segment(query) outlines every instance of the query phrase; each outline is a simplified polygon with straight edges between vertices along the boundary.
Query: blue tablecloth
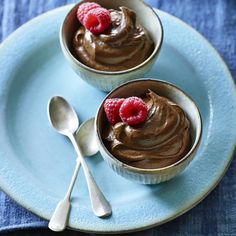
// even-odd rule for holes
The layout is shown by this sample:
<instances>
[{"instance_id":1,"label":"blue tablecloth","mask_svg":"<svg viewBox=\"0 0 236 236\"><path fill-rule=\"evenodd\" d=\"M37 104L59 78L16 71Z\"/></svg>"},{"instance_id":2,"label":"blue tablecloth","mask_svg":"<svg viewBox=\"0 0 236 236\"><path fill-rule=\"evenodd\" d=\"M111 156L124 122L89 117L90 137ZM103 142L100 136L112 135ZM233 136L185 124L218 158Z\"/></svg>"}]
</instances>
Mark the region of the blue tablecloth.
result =
<instances>
[{"instance_id":1,"label":"blue tablecloth","mask_svg":"<svg viewBox=\"0 0 236 236\"><path fill-rule=\"evenodd\" d=\"M203 1L197 0L174 0L170 1L160 0L145 0L151 5L178 17L192 26L204 35L213 45L219 52L228 66L235 80L236 78L236 0L207 0ZM236 174L235 170L236 164L235 158L229 169L223 179L212 193L202 202L192 210L175 220L164 225L137 233L133 233L129 235L232 235L236 235ZM8 35L21 25L32 18L40 14L56 7L75 2L77 2L72 0L0 0L0 41L4 40ZM51 234L46 230L39 230L39 228L46 228L47 222L24 209L11 200L7 195L0 191L0 232L4 232L22 229L38 229L30 232L33 234ZM67 236L76 234L67 230ZM23 234L26 235L26 230Z\"/></svg>"}]
</instances>

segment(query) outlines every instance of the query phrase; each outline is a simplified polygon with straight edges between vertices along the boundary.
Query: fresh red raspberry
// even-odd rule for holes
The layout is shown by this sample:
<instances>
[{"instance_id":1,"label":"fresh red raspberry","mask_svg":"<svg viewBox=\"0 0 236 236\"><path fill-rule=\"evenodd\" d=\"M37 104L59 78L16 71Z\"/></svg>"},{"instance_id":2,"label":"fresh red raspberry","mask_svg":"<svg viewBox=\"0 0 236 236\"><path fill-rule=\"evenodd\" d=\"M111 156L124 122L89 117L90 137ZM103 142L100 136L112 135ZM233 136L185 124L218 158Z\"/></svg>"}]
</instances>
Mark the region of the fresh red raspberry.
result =
<instances>
[{"instance_id":1,"label":"fresh red raspberry","mask_svg":"<svg viewBox=\"0 0 236 236\"><path fill-rule=\"evenodd\" d=\"M99 34L103 32L110 26L111 18L110 13L107 9L100 7L101 8L96 8L89 11L85 16L83 20L83 23L84 27L94 34Z\"/></svg>"},{"instance_id":2,"label":"fresh red raspberry","mask_svg":"<svg viewBox=\"0 0 236 236\"><path fill-rule=\"evenodd\" d=\"M84 3L80 5L79 6L77 10L77 17L79 21L83 24L83 20L86 14L91 10L96 8L100 8L101 6L99 4L92 2L88 2Z\"/></svg>"},{"instance_id":3,"label":"fresh red raspberry","mask_svg":"<svg viewBox=\"0 0 236 236\"><path fill-rule=\"evenodd\" d=\"M148 114L148 109L146 105L142 99L137 97L128 97L130 98L126 98L124 102L122 104L119 111L119 114L123 122L129 125L135 125L144 122Z\"/></svg>"},{"instance_id":4,"label":"fresh red raspberry","mask_svg":"<svg viewBox=\"0 0 236 236\"><path fill-rule=\"evenodd\" d=\"M104 104L104 108L108 121L113 125L121 121L121 119L119 115L119 110L122 104L125 99L123 98L114 98L112 99L106 99Z\"/></svg>"}]
</instances>

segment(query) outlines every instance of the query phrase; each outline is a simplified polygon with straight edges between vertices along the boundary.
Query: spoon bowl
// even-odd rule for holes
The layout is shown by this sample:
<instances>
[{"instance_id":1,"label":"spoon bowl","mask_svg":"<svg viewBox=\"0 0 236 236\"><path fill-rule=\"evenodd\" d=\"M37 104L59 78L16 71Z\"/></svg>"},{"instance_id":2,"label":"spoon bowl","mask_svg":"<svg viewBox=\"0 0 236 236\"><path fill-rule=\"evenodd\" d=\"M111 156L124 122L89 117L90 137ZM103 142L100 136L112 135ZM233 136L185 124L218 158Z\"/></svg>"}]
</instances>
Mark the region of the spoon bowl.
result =
<instances>
[{"instance_id":1,"label":"spoon bowl","mask_svg":"<svg viewBox=\"0 0 236 236\"><path fill-rule=\"evenodd\" d=\"M81 125L76 133L76 139L78 142L81 149L82 154L85 156L90 156L94 155L98 152L98 148L95 131L94 124L95 123L94 118L92 118L88 120Z\"/></svg>"},{"instance_id":2,"label":"spoon bowl","mask_svg":"<svg viewBox=\"0 0 236 236\"><path fill-rule=\"evenodd\" d=\"M48 116L52 126L60 133L64 135L67 135L73 133L77 130L79 125L79 121L77 116L74 110L66 100L62 97L58 96L54 96L50 101L48 107Z\"/></svg>"}]
</instances>

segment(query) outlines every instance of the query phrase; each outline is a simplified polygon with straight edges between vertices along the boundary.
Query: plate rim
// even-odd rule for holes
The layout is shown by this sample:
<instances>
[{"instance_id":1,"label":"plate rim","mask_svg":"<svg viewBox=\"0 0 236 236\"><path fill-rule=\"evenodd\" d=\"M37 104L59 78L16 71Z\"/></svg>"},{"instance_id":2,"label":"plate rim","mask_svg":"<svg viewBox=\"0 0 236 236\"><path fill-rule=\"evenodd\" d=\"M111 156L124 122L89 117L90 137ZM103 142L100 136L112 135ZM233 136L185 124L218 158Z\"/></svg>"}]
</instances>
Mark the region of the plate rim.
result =
<instances>
[{"instance_id":1,"label":"plate rim","mask_svg":"<svg viewBox=\"0 0 236 236\"><path fill-rule=\"evenodd\" d=\"M121 233L136 232L142 230L148 229L153 227L161 225L174 219L182 215L194 207L200 202L216 187L223 177L228 169L233 159L233 156L236 149L236 146L234 145L231 150L228 151L229 155L228 156L230 159L227 164L224 168L221 175L213 185L203 194L201 198L200 198L187 208L170 217L166 219L153 224L148 225L131 229L109 231L91 230L85 230L77 228L67 227L67 228L82 232L101 233ZM182 25L189 30L194 31L194 35L195 34L203 39L208 47L214 52L217 58L221 60L221 66L223 64L224 70L227 74L226 76L228 80L234 87L234 96L236 91L235 84L234 80L229 69L219 53L210 43L206 38L195 29L180 19L170 14L160 10L153 8L168 18L174 19L177 23ZM0 45L0 52L8 42L14 38L15 34L25 30L39 20L42 20L42 18L47 17L52 14L57 14L61 11L63 12L70 9L75 4L71 4L64 6L53 9L38 16L23 24L6 38ZM3 184L1 182L1 190L11 197L13 200L23 207L42 218L48 221L48 218L39 214L27 204L27 201L23 202L17 201L19 200L17 196L13 194L9 193L3 188Z\"/></svg>"}]
</instances>

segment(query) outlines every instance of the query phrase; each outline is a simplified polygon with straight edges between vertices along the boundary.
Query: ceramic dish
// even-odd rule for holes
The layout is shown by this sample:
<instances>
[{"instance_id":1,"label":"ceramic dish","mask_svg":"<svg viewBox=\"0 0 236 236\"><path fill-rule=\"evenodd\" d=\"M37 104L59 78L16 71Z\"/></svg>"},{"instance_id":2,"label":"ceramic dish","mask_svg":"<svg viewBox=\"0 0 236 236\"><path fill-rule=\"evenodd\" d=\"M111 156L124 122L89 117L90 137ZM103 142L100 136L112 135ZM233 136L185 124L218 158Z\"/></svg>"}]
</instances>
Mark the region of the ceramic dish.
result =
<instances>
[{"instance_id":1,"label":"ceramic dish","mask_svg":"<svg viewBox=\"0 0 236 236\"><path fill-rule=\"evenodd\" d=\"M159 59L147 76L154 78L160 78L176 85L189 94L197 104L200 110L204 124L202 138L197 155L191 164L182 174L170 181L152 187L133 183L117 175L108 167L99 154L87 159L94 176L113 208L113 215L106 219L98 219L92 212L83 172L79 172L79 177L72 195L73 199L70 219L68 223L70 228L90 232L118 233L139 230L164 223L182 214L193 207L200 201L214 188L226 171L230 163L234 149L236 138L235 108L236 100L235 87L231 76L226 66L217 53L205 39L194 30L181 21L163 12L158 12L165 29L165 38ZM0 47L0 69L1 73L0 88L0 164L0 187L19 204L45 219L49 219L53 212L57 203L64 195L73 171L76 156L70 143L52 129L47 118L47 102L54 95L62 95L74 106L81 121L93 117L106 94L79 80L66 62L61 51L58 37L60 25L66 14L72 6L67 6L52 11L38 17L21 27L7 39Z\"/></svg>"},{"instance_id":2,"label":"ceramic dish","mask_svg":"<svg viewBox=\"0 0 236 236\"><path fill-rule=\"evenodd\" d=\"M91 68L83 64L74 57L72 52L71 45L72 37L79 26L78 20L76 18L76 12L78 7L81 3L76 4L68 13L65 18L61 26L60 33L60 42L63 53L65 57L75 72L79 75L80 79L83 79L90 84L99 89L105 91L110 91L119 85L123 83L133 79L142 77L151 67L158 56L162 45L163 39L163 34L164 34L161 22L158 16L154 10L148 5L141 0L128 0L130 1L123 0L115 1L105 0L101 0L96 2L108 9L116 9L120 6L125 6L133 10L136 14L138 20L149 33L153 40L154 40L155 46L153 53L143 62L141 64L129 69L120 71L102 71Z\"/></svg>"},{"instance_id":3,"label":"ceramic dish","mask_svg":"<svg viewBox=\"0 0 236 236\"><path fill-rule=\"evenodd\" d=\"M97 137L97 141L101 155L111 168L120 175L126 178L142 184L157 184L169 180L179 174L186 168L196 155L197 150L201 139L202 124L201 120L201 116L197 107L193 100L188 95L172 84L168 83L167 82L149 78L134 80L120 86L111 91L105 98L101 104L96 115L95 122L95 128ZM191 148L183 157L176 162L162 168L150 169L139 168L126 164L119 160L109 151L102 138L102 134L108 122L104 111L104 103L106 99L119 97L124 98L134 96L139 97L147 92L150 89L160 96L166 97L183 109L191 124L190 132L191 140ZM128 126L122 131L126 134L126 128L129 130L130 126ZM128 147L121 141L123 147ZM157 127L151 127L154 129Z\"/></svg>"}]
</instances>

